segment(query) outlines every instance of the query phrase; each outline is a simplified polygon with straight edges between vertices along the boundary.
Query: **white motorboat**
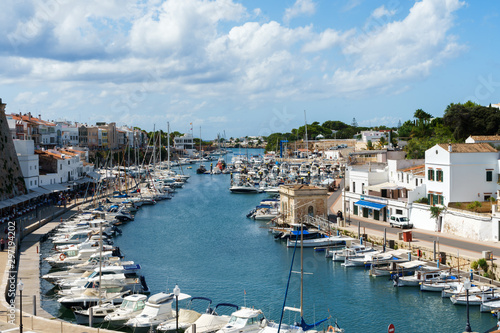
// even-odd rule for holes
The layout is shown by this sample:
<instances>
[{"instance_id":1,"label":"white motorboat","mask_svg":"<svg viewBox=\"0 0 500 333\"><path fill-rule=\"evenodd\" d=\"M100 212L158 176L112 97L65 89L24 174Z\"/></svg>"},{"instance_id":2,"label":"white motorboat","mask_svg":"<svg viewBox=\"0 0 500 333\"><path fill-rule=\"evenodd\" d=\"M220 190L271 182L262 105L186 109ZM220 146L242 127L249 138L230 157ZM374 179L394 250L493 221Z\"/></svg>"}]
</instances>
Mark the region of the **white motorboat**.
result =
<instances>
[{"instance_id":1,"label":"white motorboat","mask_svg":"<svg viewBox=\"0 0 500 333\"><path fill-rule=\"evenodd\" d=\"M198 320L201 314L193 310L187 309L183 309L179 309L179 314L178 318L174 318L161 323L156 330L158 332L164 332L173 333L177 331L177 328L183 331L185 330Z\"/></svg>"},{"instance_id":2,"label":"white motorboat","mask_svg":"<svg viewBox=\"0 0 500 333\"><path fill-rule=\"evenodd\" d=\"M410 286L419 286L421 282L442 281L446 279L451 277L447 272L441 271L431 271L424 269L421 270L417 270L413 275L400 277L396 275L394 281L394 285L399 287ZM434 267L430 269L435 269Z\"/></svg>"},{"instance_id":3,"label":"white motorboat","mask_svg":"<svg viewBox=\"0 0 500 333\"><path fill-rule=\"evenodd\" d=\"M351 241L355 238L340 236L324 236L324 237L312 239L303 239L303 247L318 247L339 246L344 245L345 247L347 241ZM296 241L292 239L287 239L287 247L294 247L296 242ZM300 247L302 244L300 237L297 241L297 247Z\"/></svg>"},{"instance_id":4,"label":"white motorboat","mask_svg":"<svg viewBox=\"0 0 500 333\"><path fill-rule=\"evenodd\" d=\"M114 328L123 327L128 320L135 317L141 313L144 308L146 303L147 297L146 295L138 294L133 294L135 295L126 296L120 306L115 311L111 313L106 315L103 319L104 322L107 322L109 328Z\"/></svg>"},{"instance_id":5,"label":"white motorboat","mask_svg":"<svg viewBox=\"0 0 500 333\"><path fill-rule=\"evenodd\" d=\"M231 193L250 194L257 193L261 193L262 191L261 189L248 185L234 185L229 188L229 189L231 192Z\"/></svg>"},{"instance_id":6,"label":"white motorboat","mask_svg":"<svg viewBox=\"0 0 500 333\"><path fill-rule=\"evenodd\" d=\"M228 323L223 327L216 333L243 333L258 332L262 329L267 325L267 321L263 314L261 310L244 307L232 313Z\"/></svg>"},{"instance_id":7,"label":"white motorboat","mask_svg":"<svg viewBox=\"0 0 500 333\"><path fill-rule=\"evenodd\" d=\"M361 256L360 257L366 253L373 252L376 250L371 247L367 247L363 244L351 244L350 246L345 248L346 249L338 250L333 250L327 251L327 255L328 257L332 257L332 260L335 261L344 262L346 257L351 257L351 258L357 255Z\"/></svg>"},{"instance_id":8,"label":"white motorboat","mask_svg":"<svg viewBox=\"0 0 500 333\"><path fill-rule=\"evenodd\" d=\"M497 292L496 294L492 289L491 291L478 294L468 295L454 295L450 298L451 302L455 305L465 305L468 303L469 306L477 306L483 304L481 303L496 301L500 301L500 294Z\"/></svg>"},{"instance_id":9,"label":"white motorboat","mask_svg":"<svg viewBox=\"0 0 500 333\"><path fill-rule=\"evenodd\" d=\"M76 307L84 309L101 303L107 299L113 299L113 303L119 304L123 300L122 296L130 292L116 293L112 293L104 291L100 293L97 289L91 289L86 290L83 294L78 295L70 295L59 298L57 301L69 309Z\"/></svg>"},{"instance_id":10,"label":"white motorboat","mask_svg":"<svg viewBox=\"0 0 500 333\"><path fill-rule=\"evenodd\" d=\"M152 328L154 329L161 323L169 319L175 318L175 311L172 310L172 303L176 301L176 299L173 293L164 293L162 292L151 296L145 304L143 311L135 317L128 320L125 325L131 328L135 332L146 332ZM189 295L181 293L178 299L179 301L189 299Z\"/></svg>"},{"instance_id":11,"label":"white motorboat","mask_svg":"<svg viewBox=\"0 0 500 333\"><path fill-rule=\"evenodd\" d=\"M232 304L226 303L221 303L216 306L214 310L208 313L203 314L192 324L196 324L196 333L210 333L215 332L224 327L228 323L230 319L230 315L221 315L217 312L220 307L233 307L237 310L239 309L238 306ZM184 333L193 333L192 326L188 327Z\"/></svg>"},{"instance_id":12,"label":"white motorboat","mask_svg":"<svg viewBox=\"0 0 500 333\"><path fill-rule=\"evenodd\" d=\"M118 309L120 305L115 304L111 302L105 302L107 303L100 304L93 306L88 309L75 309L74 313L77 324L82 325L88 325L89 323L90 312L92 308L92 310L93 324L99 324L103 322L105 317L110 314L114 312Z\"/></svg>"}]
</instances>

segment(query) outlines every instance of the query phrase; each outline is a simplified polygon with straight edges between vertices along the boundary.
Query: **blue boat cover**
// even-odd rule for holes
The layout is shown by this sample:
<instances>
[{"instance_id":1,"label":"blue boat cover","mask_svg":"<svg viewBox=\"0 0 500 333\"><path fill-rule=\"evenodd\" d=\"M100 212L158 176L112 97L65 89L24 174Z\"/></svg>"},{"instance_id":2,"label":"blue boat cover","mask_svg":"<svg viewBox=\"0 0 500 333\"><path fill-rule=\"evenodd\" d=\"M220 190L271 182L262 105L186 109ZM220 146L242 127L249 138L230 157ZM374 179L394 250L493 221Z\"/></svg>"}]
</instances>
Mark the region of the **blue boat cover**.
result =
<instances>
[{"instance_id":1,"label":"blue boat cover","mask_svg":"<svg viewBox=\"0 0 500 333\"><path fill-rule=\"evenodd\" d=\"M328 320L328 318L321 320L311 325L309 325L305 322L303 318L301 318L301 323L300 325L304 331L310 330L318 325L319 325L327 320Z\"/></svg>"},{"instance_id":2,"label":"blue boat cover","mask_svg":"<svg viewBox=\"0 0 500 333\"><path fill-rule=\"evenodd\" d=\"M272 208L272 206L268 205L259 205L255 207L257 208L255 209L266 208Z\"/></svg>"},{"instance_id":3,"label":"blue boat cover","mask_svg":"<svg viewBox=\"0 0 500 333\"><path fill-rule=\"evenodd\" d=\"M292 234L295 235L300 235L300 230L296 230L298 231L292 231ZM303 233L305 235L310 233L306 230L304 230Z\"/></svg>"},{"instance_id":4,"label":"blue boat cover","mask_svg":"<svg viewBox=\"0 0 500 333\"><path fill-rule=\"evenodd\" d=\"M123 265L123 268L126 270L136 270L141 269L141 266L138 264L135 264L131 265Z\"/></svg>"},{"instance_id":5,"label":"blue boat cover","mask_svg":"<svg viewBox=\"0 0 500 333\"><path fill-rule=\"evenodd\" d=\"M356 202L353 204L360 206L370 208L377 210L381 210L382 208L386 207L386 205L372 202L363 200L360 200Z\"/></svg>"}]
</instances>

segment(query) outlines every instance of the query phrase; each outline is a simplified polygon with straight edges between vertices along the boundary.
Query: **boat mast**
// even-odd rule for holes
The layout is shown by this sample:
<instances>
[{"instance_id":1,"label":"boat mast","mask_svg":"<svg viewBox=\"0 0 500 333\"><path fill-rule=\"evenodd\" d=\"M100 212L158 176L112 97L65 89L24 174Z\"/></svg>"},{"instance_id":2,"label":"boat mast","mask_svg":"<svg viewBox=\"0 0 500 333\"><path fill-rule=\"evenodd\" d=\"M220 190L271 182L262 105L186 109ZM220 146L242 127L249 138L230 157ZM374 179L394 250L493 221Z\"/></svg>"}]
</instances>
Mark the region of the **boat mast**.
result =
<instances>
[{"instance_id":1,"label":"boat mast","mask_svg":"<svg viewBox=\"0 0 500 333\"><path fill-rule=\"evenodd\" d=\"M303 235L303 219L302 217L301 224L301 253L300 251L301 256L301 260L300 265L301 263L300 274L300 314L301 320L303 317L303 270L303 240L304 242Z\"/></svg>"},{"instance_id":2,"label":"boat mast","mask_svg":"<svg viewBox=\"0 0 500 333\"><path fill-rule=\"evenodd\" d=\"M103 238L102 240L103 235L103 231L102 220L100 223L100 230L99 249L100 253L99 268L99 284L98 289L99 303L100 306L102 298L101 295L101 288L102 268L102 260L103 260L102 256L103 244Z\"/></svg>"},{"instance_id":3,"label":"boat mast","mask_svg":"<svg viewBox=\"0 0 500 333\"><path fill-rule=\"evenodd\" d=\"M306 150L306 154L307 158L309 158L308 143L307 125L306 114L306 110L304 110L305 129L305 136Z\"/></svg>"},{"instance_id":4,"label":"boat mast","mask_svg":"<svg viewBox=\"0 0 500 333\"><path fill-rule=\"evenodd\" d=\"M168 170L170 173L170 137L169 122L167 122L167 150L168 160L167 158L168 164Z\"/></svg>"}]
</instances>

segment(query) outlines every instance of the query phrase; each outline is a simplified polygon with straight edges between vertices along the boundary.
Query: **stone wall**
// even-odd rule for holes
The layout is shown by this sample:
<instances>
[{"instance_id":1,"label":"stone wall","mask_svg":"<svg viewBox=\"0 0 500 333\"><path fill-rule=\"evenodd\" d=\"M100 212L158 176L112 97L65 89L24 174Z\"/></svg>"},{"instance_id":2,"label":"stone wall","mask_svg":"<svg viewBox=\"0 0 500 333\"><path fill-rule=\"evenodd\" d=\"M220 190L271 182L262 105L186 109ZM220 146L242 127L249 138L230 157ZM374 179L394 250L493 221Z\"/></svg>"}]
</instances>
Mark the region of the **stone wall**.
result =
<instances>
[{"instance_id":1,"label":"stone wall","mask_svg":"<svg viewBox=\"0 0 500 333\"><path fill-rule=\"evenodd\" d=\"M19 195L27 194L27 192L24 180L15 149L10 132L5 113L6 103L5 105L0 98L0 201Z\"/></svg>"}]
</instances>

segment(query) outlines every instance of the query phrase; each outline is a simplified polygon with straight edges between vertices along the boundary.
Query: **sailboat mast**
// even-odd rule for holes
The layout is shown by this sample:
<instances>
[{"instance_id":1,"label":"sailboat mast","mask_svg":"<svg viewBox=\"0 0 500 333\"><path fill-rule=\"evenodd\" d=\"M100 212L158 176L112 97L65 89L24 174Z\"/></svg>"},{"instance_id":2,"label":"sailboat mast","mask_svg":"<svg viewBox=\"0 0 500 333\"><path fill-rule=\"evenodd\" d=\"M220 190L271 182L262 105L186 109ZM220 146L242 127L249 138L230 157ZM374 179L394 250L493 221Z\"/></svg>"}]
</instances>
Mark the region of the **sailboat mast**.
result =
<instances>
[{"instance_id":1,"label":"sailboat mast","mask_svg":"<svg viewBox=\"0 0 500 333\"><path fill-rule=\"evenodd\" d=\"M101 288L102 268L102 263L103 257L102 259L103 243L103 238L102 240L103 235L103 231L102 220L100 223L100 229L99 248L100 253L99 266L99 283L98 290L99 300L99 304L101 304L102 297L101 296Z\"/></svg>"},{"instance_id":2,"label":"sailboat mast","mask_svg":"<svg viewBox=\"0 0 500 333\"><path fill-rule=\"evenodd\" d=\"M308 143L307 125L306 114L306 110L304 110L305 129L305 134L306 150L306 154L307 158L309 158Z\"/></svg>"},{"instance_id":3,"label":"sailboat mast","mask_svg":"<svg viewBox=\"0 0 500 333\"><path fill-rule=\"evenodd\" d=\"M301 253L301 258L300 265L301 263L300 272L300 315L302 319L303 317L303 271L303 240L304 242L303 235L303 218L301 221L301 250L300 255Z\"/></svg>"},{"instance_id":4,"label":"sailboat mast","mask_svg":"<svg viewBox=\"0 0 500 333\"><path fill-rule=\"evenodd\" d=\"M167 122L167 147L168 163L168 171L170 171L170 135L169 122Z\"/></svg>"}]
</instances>

